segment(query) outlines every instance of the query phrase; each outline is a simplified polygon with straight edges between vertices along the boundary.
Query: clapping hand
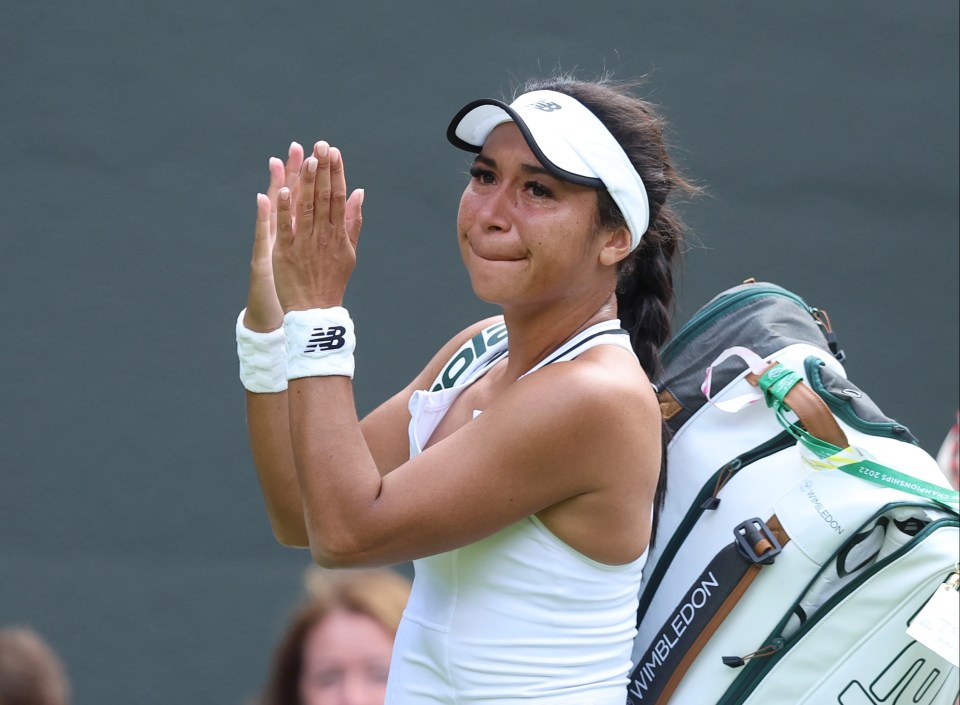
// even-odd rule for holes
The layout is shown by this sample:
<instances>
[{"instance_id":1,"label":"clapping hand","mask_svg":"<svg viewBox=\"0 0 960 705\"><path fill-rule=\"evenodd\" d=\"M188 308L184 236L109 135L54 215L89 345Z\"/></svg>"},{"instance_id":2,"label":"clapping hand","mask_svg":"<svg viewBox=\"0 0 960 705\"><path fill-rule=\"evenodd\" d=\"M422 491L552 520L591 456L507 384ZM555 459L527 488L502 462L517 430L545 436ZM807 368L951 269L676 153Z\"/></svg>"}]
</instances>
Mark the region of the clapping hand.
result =
<instances>
[{"instance_id":1,"label":"clapping hand","mask_svg":"<svg viewBox=\"0 0 960 705\"><path fill-rule=\"evenodd\" d=\"M275 237L273 245L273 271L277 296L282 312L331 307L342 305L346 285L356 263L356 249L362 222L361 207L364 193L362 189L353 190L348 199L343 161L340 150L321 141L315 144L312 154L303 161L297 182L298 188L281 187L277 195Z\"/></svg>"},{"instance_id":2,"label":"clapping hand","mask_svg":"<svg viewBox=\"0 0 960 705\"><path fill-rule=\"evenodd\" d=\"M268 332L282 326L284 311L295 309L339 305L348 279L356 260L355 251L361 224L362 190L355 190L347 200L342 155L322 141L316 144L310 157L305 160L303 147L294 141L290 146L286 162L274 157L269 160L270 179L267 194L257 194L257 217L250 275L250 282L244 326L253 331ZM282 287L283 303L279 294Z\"/></svg>"}]
</instances>

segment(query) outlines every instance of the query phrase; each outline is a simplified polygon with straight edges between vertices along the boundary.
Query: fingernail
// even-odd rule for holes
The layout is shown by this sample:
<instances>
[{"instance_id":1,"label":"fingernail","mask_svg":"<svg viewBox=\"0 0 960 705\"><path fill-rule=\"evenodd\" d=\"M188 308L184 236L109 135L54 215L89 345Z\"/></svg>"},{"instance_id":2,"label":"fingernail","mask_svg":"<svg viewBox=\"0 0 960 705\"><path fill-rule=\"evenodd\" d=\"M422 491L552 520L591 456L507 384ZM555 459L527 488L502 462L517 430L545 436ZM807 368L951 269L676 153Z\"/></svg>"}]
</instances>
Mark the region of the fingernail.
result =
<instances>
[{"instance_id":1,"label":"fingernail","mask_svg":"<svg viewBox=\"0 0 960 705\"><path fill-rule=\"evenodd\" d=\"M321 141L316 144L315 149L316 155L320 158L324 158L328 156L329 150L329 145L325 141Z\"/></svg>"},{"instance_id":2,"label":"fingernail","mask_svg":"<svg viewBox=\"0 0 960 705\"><path fill-rule=\"evenodd\" d=\"M290 197L290 190L286 187L282 187L279 193L279 197L281 201L288 201Z\"/></svg>"},{"instance_id":3,"label":"fingernail","mask_svg":"<svg viewBox=\"0 0 960 705\"><path fill-rule=\"evenodd\" d=\"M339 149L331 146L330 151L330 158L332 162L337 162L340 160L341 154Z\"/></svg>"},{"instance_id":4,"label":"fingernail","mask_svg":"<svg viewBox=\"0 0 960 705\"><path fill-rule=\"evenodd\" d=\"M363 204L364 199L365 195L365 190L363 189L359 189L358 204L358 206L362 206Z\"/></svg>"},{"instance_id":5,"label":"fingernail","mask_svg":"<svg viewBox=\"0 0 960 705\"><path fill-rule=\"evenodd\" d=\"M294 141L293 140L290 144L289 150L287 151L291 151L296 148L300 148L301 146L298 142Z\"/></svg>"},{"instance_id":6,"label":"fingernail","mask_svg":"<svg viewBox=\"0 0 960 705\"><path fill-rule=\"evenodd\" d=\"M274 157L270 157L269 160L269 164L272 165L275 163L281 164L282 166L282 161L278 158Z\"/></svg>"},{"instance_id":7,"label":"fingernail","mask_svg":"<svg viewBox=\"0 0 960 705\"><path fill-rule=\"evenodd\" d=\"M311 157L307 161L307 168L310 173L315 173L317 169L318 163L316 159Z\"/></svg>"}]
</instances>

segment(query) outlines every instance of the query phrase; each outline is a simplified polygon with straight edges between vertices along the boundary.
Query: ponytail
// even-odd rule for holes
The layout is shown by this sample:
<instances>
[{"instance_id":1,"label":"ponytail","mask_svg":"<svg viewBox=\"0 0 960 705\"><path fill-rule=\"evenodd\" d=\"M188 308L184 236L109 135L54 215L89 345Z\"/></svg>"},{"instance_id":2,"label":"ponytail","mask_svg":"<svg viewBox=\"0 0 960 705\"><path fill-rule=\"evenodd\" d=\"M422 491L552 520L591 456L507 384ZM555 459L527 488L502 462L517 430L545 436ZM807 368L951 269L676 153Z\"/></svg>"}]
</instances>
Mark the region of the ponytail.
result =
<instances>
[{"instance_id":1,"label":"ponytail","mask_svg":"<svg viewBox=\"0 0 960 705\"><path fill-rule=\"evenodd\" d=\"M682 238L682 228L675 216L664 208L659 208L659 217L653 219L638 248L622 264L618 280L617 297L618 313L623 327L630 333L632 345L640 363L655 387L663 372L660 357L660 350L670 337L672 305L674 300L673 266ZM664 502L667 488L667 447L670 440L670 430L663 419L661 425L661 465L654 497L653 522L651 533L651 544L655 542L659 516Z\"/></svg>"}]
</instances>

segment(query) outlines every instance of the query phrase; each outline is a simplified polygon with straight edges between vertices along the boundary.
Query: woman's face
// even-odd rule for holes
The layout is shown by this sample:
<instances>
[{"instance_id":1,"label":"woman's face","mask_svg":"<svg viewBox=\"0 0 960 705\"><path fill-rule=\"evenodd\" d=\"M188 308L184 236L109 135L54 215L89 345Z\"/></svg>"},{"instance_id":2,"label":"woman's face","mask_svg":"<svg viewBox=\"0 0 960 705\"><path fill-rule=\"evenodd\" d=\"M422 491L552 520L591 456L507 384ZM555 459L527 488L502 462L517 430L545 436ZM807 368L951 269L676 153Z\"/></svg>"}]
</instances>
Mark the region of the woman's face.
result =
<instances>
[{"instance_id":1,"label":"woman's face","mask_svg":"<svg viewBox=\"0 0 960 705\"><path fill-rule=\"evenodd\" d=\"M299 690L302 705L383 705L393 642L392 636L376 621L367 615L336 610L311 628L305 639Z\"/></svg>"},{"instance_id":2,"label":"woman's face","mask_svg":"<svg viewBox=\"0 0 960 705\"><path fill-rule=\"evenodd\" d=\"M600 237L597 194L594 189L557 179L542 167L513 122L500 125L491 132L471 169L471 178L461 198L458 220L458 231L462 255L476 293L482 300L503 305L524 305L541 306L580 295L585 290L611 286L611 268L601 266L597 258L605 238Z\"/></svg>"}]
</instances>

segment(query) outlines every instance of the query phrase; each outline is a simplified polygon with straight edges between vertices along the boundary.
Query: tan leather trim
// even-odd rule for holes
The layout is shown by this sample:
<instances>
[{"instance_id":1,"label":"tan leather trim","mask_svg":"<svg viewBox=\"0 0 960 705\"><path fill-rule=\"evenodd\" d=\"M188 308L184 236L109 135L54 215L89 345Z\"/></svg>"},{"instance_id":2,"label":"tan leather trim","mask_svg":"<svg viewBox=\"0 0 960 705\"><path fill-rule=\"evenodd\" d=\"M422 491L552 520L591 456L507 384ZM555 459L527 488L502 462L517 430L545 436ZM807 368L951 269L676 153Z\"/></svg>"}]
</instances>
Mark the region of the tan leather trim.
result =
<instances>
[{"instance_id":1,"label":"tan leather trim","mask_svg":"<svg viewBox=\"0 0 960 705\"><path fill-rule=\"evenodd\" d=\"M682 410L682 406L669 390L665 389L658 393L658 397L661 415L664 420L670 420Z\"/></svg>"},{"instance_id":2,"label":"tan leather trim","mask_svg":"<svg viewBox=\"0 0 960 705\"><path fill-rule=\"evenodd\" d=\"M684 675L723 621L738 603L746 591L759 574L762 566L754 565L749 567L747 571L733 590L727 597L717 612L701 632L671 675L654 705L666 705L669 701ZM790 539L775 514L766 523L782 547L786 546Z\"/></svg>"},{"instance_id":3,"label":"tan leather trim","mask_svg":"<svg viewBox=\"0 0 960 705\"><path fill-rule=\"evenodd\" d=\"M784 398L785 403L797 416L805 429L812 435L819 439L832 444L842 449L849 446L849 441L826 404L805 382L801 380L791 388ZM750 383L756 386L760 375L750 373L746 376Z\"/></svg>"}]
</instances>

